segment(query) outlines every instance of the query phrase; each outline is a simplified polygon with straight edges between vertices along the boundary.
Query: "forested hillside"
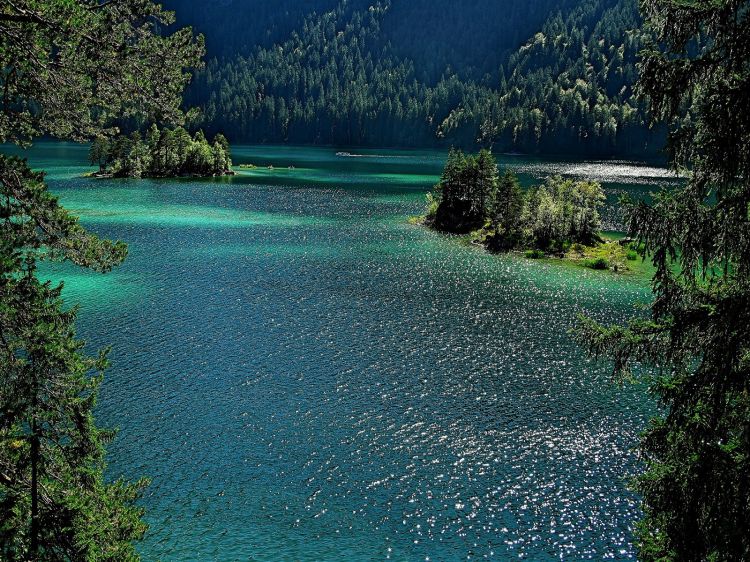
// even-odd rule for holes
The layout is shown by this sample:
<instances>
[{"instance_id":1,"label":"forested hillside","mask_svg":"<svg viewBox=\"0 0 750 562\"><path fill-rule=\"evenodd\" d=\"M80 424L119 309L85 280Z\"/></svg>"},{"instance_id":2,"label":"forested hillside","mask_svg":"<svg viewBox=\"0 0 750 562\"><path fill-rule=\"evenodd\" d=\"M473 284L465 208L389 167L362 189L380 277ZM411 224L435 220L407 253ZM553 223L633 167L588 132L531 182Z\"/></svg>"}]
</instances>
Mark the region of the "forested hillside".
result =
<instances>
[{"instance_id":1,"label":"forested hillside","mask_svg":"<svg viewBox=\"0 0 750 562\"><path fill-rule=\"evenodd\" d=\"M461 108L443 125L446 135L466 121L469 127L480 127L480 138L497 142L500 146L554 152L561 146L570 146L587 152L624 153L637 153L656 150L663 145L663 137L650 133L645 125L644 113L635 98L633 88L637 78L636 59L642 43L639 14L635 0L589 0L580 3L568 13L555 12L534 36L510 57L505 70L501 70L498 91L479 101L488 105L467 113Z\"/></svg>"},{"instance_id":2,"label":"forested hillside","mask_svg":"<svg viewBox=\"0 0 750 562\"><path fill-rule=\"evenodd\" d=\"M209 61L188 92L187 102L204 110L201 125L211 134L223 130L232 141L414 146L453 145L468 147L479 144L500 150L639 154L663 143L643 126L644 116L633 96L636 56L641 44L636 0L580 0L525 2L518 0L481 0L469 6L446 0L388 0L374 4L364 0L295 2L283 0L272 10L259 2L226 1L212 7L191 7L185 0L173 0L166 5L178 11L178 22L194 24L200 32L223 27L209 44Z\"/></svg>"},{"instance_id":3,"label":"forested hillside","mask_svg":"<svg viewBox=\"0 0 750 562\"><path fill-rule=\"evenodd\" d=\"M443 0L391 0L390 8L383 18L382 31L378 38L380 47L389 42L396 57L411 59L417 68L420 80L436 81L449 66L463 76L479 80L486 74L496 75L500 66L514 50L539 29L553 9L566 9L576 4L576 0L473 0L469 2L451 2ZM218 0L211 2L196 2L192 0L166 0L164 5L177 12L180 24L190 24L207 36L208 58L253 54L258 47L265 48L288 39L292 31L300 31L305 17L313 17L340 7L350 13L356 11L365 12L379 0L280 0L270 3L265 0Z\"/></svg>"},{"instance_id":4,"label":"forested hillside","mask_svg":"<svg viewBox=\"0 0 750 562\"><path fill-rule=\"evenodd\" d=\"M259 47L268 47L279 41L285 40L291 32L299 27L305 17L316 12L320 13L335 9L340 0L275 0L271 2L264 0L215 0L204 2L197 2L193 0L164 0L163 5L167 8L176 12L179 25L190 25L206 36L207 57L232 57L238 55L249 55Z\"/></svg>"}]
</instances>

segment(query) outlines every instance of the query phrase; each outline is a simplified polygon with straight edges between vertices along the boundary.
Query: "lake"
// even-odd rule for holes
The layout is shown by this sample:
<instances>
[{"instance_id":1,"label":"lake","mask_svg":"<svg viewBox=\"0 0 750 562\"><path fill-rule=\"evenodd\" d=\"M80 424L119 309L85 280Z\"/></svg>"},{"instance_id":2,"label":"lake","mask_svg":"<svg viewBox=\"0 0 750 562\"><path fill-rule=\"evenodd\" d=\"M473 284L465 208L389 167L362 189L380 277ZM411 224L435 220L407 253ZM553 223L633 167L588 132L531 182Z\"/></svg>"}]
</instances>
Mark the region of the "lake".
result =
<instances>
[{"instance_id":1,"label":"lake","mask_svg":"<svg viewBox=\"0 0 750 562\"><path fill-rule=\"evenodd\" d=\"M92 180L79 178L88 168L86 146L41 142L29 154L31 166L47 170L50 187L95 232L128 242L131 254L124 265L106 277L58 266L43 269L51 278L66 280L66 303L80 303L79 330L92 349L112 344L111 362L98 405L98 423L121 429L110 449L110 474L153 479L142 500L151 529L140 548L145 560L194 560L313 561L526 559L533 560L634 559L633 528L639 514L637 497L628 491L627 480L639 469L632 449L654 408L641 387L612 385L608 367L587 361L568 333L581 311L607 322L621 322L639 313L636 305L650 300L648 279L508 256L492 256L452 238L409 224L408 217L422 212L425 194L441 173L445 152L282 147L234 147L235 164L254 163L258 168L216 180ZM609 196L604 228L618 229L617 199L623 192L643 196L670 178L663 169L626 162L577 162L502 155L500 163L519 172L526 187L553 172L602 180Z\"/></svg>"}]
</instances>

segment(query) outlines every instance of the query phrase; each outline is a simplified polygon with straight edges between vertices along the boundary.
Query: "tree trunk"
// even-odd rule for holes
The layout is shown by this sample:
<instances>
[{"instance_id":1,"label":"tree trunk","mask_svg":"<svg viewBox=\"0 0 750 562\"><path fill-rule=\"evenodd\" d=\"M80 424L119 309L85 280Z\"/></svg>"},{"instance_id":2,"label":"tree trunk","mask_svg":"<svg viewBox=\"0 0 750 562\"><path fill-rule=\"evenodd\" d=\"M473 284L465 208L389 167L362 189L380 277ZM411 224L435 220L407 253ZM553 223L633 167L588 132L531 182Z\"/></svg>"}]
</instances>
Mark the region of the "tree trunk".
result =
<instances>
[{"instance_id":1,"label":"tree trunk","mask_svg":"<svg viewBox=\"0 0 750 562\"><path fill-rule=\"evenodd\" d=\"M31 560L38 561L39 545L39 524L38 501L38 478L40 445L37 427L36 419L32 419L32 425L31 448L31 468L32 472L31 479L31 518L30 541L30 552Z\"/></svg>"}]
</instances>

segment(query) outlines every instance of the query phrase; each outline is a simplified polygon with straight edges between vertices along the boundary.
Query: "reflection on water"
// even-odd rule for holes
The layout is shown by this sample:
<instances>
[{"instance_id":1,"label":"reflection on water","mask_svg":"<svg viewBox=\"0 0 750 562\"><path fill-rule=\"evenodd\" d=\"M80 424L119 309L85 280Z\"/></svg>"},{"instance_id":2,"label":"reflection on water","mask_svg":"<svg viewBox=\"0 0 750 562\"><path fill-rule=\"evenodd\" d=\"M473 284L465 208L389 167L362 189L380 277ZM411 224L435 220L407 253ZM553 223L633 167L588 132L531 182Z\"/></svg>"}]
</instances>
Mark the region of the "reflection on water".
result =
<instances>
[{"instance_id":1,"label":"reflection on water","mask_svg":"<svg viewBox=\"0 0 750 562\"><path fill-rule=\"evenodd\" d=\"M626 488L626 477L637 469L632 447L652 408L640 389L612 387L608 371L585 360L567 334L581 310L607 322L623 321L649 295L646 281L489 254L405 222L422 208L425 193L438 176L445 154L432 152L377 152L394 160L337 158L334 149L239 147L235 161L297 169L278 174L266 169L216 181L90 181L76 178L85 168L85 148L44 144L34 152L34 165L52 170L49 179L56 193L97 232L129 241L131 253L125 265L107 278L65 268L49 273L67 280L66 298L82 302L81 331L92 347L113 344L113 363L102 392L98 419L122 429L111 449L111 473L153 478L143 502L152 528L141 548L146 560L284 560L633 559L632 533L638 501ZM565 165L506 157L500 162L521 170L526 186ZM630 183L607 188L647 193L651 186Z\"/></svg>"},{"instance_id":2,"label":"reflection on water","mask_svg":"<svg viewBox=\"0 0 750 562\"><path fill-rule=\"evenodd\" d=\"M641 185L645 183L654 184L664 183L668 185L679 180L678 176L670 169L631 162L621 161L594 161L592 162L546 162L522 164L516 168L520 172L540 176L556 174L606 183L617 183Z\"/></svg>"}]
</instances>

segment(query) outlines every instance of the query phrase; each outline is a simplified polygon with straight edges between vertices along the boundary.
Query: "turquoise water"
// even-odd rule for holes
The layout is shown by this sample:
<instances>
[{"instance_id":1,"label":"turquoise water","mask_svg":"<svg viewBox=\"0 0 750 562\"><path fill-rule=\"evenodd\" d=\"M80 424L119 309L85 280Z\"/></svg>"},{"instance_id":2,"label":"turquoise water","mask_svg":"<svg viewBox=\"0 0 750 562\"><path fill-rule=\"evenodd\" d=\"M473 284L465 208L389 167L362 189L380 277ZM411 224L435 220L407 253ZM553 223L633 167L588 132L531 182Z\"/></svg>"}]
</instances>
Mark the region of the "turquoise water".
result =
<instances>
[{"instance_id":1,"label":"turquoise water","mask_svg":"<svg viewBox=\"0 0 750 562\"><path fill-rule=\"evenodd\" d=\"M143 500L151 530L140 548L145 560L452 560L467 559L592 560L634 558L632 535L639 504L625 482L638 469L632 448L652 409L640 388L612 386L607 368L586 361L567 333L580 311L612 323L628 318L649 295L647 280L485 253L406 222L422 210L424 194L439 174L445 154L413 151L370 151L338 156L332 148L238 147L234 160L260 166L220 180L85 180L86 149L77 145L41 143L29 154L34 167L46 169L51 188L93 231L129 242L130 258L115 272L104 277L65 267L44 270L52 278L66 280L66 300L81 303L80 331L92 348L112 344L112 364L101 393L98 421L122 430L110 448L111 475L149 476L153 481ZM507 156L500 161L519 171L526 186L553 172L593 176L605 181L611 202L622 191L645 195L655 183L670 181L661 170L629 164L558 162ZM616 228L616 211L611 206L606 219Z\"/></svg>"}]
</instances>

